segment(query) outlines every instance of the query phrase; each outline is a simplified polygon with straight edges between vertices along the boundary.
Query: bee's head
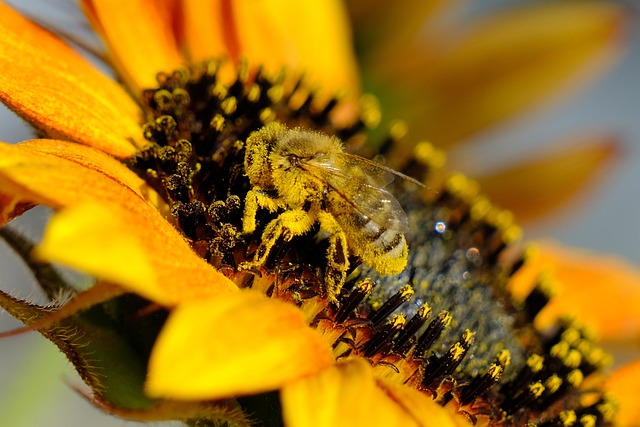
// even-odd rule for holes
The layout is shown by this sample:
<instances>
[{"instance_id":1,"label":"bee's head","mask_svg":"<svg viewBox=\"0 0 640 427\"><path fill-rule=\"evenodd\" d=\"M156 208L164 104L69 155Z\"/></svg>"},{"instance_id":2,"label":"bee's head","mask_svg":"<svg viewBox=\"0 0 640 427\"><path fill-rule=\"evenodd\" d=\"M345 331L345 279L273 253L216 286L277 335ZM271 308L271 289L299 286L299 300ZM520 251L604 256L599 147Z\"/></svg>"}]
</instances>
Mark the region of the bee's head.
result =
<instances>
[{"instance_id":1,"label":"bee's head","mask_svg":"<svg viewBox=\"0 0 640 427\"><path fill-rule=\"evenodd\" d=\"M266 189L273 188L273 183L270 158L273 150L277 143L288 130L285 126L276 122L272 122L250 134L245 143L245 171L252 185Z\"/></svg>"}]
</instances>

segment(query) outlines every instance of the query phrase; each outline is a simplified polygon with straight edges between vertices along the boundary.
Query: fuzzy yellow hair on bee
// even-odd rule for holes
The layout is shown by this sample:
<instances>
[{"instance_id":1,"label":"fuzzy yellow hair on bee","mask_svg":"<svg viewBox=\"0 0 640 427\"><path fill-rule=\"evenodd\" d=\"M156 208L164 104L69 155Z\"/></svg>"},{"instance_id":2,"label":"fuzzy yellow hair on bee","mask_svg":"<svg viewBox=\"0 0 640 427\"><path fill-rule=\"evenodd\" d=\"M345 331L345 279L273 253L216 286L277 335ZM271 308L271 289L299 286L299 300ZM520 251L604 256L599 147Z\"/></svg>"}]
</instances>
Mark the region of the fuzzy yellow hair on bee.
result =
<instances>
[{"instance_id":1,"label":"fuzzy yellow hair on bee","mask_svg":"<svg viewBox=\"0 0 640 427\"><path fill-rule=\"evenodd\" d=\"M364 158L346 153L340 140L333 136L301 129L289 129L280 123L272 122L249 136L246 142L245 169L252 187L246 196L243 220L243 233L253 233L256 228L256 215L259 208L281 213L264 227L260 245L252 261L241 265L242 269L263 265L278 239L290 240L307 232L317 223L328 236L327 265L325 282L328 296L334 300L344 283L349 265L349 255L355 255L382 275L396 274L402 271L407 263L408 249L404 233L407 228L407 217L397 200L384 188L396 175L421 185L411 178Z\"/></svg>"}]
</instances>

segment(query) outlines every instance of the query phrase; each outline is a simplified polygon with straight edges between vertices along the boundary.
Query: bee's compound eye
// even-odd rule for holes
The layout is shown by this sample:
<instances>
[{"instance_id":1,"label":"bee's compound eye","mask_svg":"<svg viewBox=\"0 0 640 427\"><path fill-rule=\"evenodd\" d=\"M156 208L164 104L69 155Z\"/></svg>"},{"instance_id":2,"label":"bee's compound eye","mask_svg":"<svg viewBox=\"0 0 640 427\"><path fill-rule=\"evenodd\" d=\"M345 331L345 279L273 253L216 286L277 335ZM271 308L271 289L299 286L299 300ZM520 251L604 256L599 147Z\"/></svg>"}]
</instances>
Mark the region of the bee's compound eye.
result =
<instances>
[{"instance_id":1,"label":"bee's compound eye","mask_svg":"<svg viewBox=\"0 0 640 427\"><path fill-rule=\"evenodd\" d=\"M300 164L300 160L301 158L297 155L293 154L289 154L288 153L287 158L289 162L292 166L297 166Z\"/></svg>"}]
</instances>

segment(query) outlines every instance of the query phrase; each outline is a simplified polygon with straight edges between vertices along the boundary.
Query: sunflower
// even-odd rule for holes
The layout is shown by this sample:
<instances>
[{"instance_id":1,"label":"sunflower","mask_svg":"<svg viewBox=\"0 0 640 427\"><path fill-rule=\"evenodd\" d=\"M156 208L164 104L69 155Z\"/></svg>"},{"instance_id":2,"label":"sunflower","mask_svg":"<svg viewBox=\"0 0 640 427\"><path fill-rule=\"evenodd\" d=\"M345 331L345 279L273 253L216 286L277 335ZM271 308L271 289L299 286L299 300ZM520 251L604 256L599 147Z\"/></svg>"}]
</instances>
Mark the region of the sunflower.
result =
<instances>
[{"instance_id":1,"label":"sunflower","mask_svg":"<svg viewBox=\"0 0 640 427\"><path fill-rule=\"evenodd\" d=\"M611 360L579 320L568 318L541 319L557 279L539 273L537 255L518 249L520 231L507 212L493 206L469 179L443 170L444 154L427 142L416 144L410 162L388 156L389 165L425 183L417 186L409 179L394 181L392 189L406 215L407 230L400 234L410 246L406 269L389 277L364 264L366 239L335 239L343 230L326 230L336 212L322 203L317 222L308 212L301 218L314 222L301 231L282 195L247 177L252 142L271 147L271 129L339 137L350 152L370 157L371 146L380 146L377 155L393 154L402 137L393 131L376 144L367 142L366 129L378 122L378 111L370 98L354 103L358 85L347 46L344 14L338 3L162 2L135 0L117 5L86 0L83 9L109 48L109 61L126 88L99 73L62 40L4 5L0 6L1 43L0 99L37 129L42 138L0 147L1 213L4 224L36 205L50 206L55 212L37 246L11 228L3 228L3 237L20 254L53 304L42 307L0 292L0 303L8 312L55 343L69 359L91 391L86 397L111 414L140 421L179 420L191 426L264 424L293 426L376 425L460 426L465 425L633 425L633 406L623 394L638 387L624 380L638 376L635 364L608 380L604 370ZM96 281L84 290L50 267L55 262L90 274ZM250 195L263 201L251 227L247 226ZM356 182L368 163L362 160L349 170ZM371 232L366 222L350 229L357 238ZM359 207L360 203L347 189L341 199ZM331 35L316 32L331 22ZM395 248L390 241L381 247L389 254ZM341 188L327 186L330 198ZM271 229L286 230L273 239ZM313 85L321 80L324 92Z\"/></svg>"}]
</instances>

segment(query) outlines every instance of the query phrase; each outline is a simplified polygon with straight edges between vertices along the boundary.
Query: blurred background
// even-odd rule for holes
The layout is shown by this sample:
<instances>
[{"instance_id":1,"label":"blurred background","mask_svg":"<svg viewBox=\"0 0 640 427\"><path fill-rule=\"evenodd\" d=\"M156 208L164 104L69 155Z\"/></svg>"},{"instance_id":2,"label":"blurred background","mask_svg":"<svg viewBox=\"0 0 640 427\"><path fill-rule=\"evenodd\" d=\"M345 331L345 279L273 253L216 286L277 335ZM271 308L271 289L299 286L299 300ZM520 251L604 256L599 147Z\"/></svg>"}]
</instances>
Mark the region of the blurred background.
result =
<instances>
[{"instance_id":1,"label":"blurred background","mask_svg":"<svg viewBox=\"0 0 640 427\"><path fill-rule=\"evenodd\" d=\"M637 3L610 1L623 8L623 18L612 30L616 39L609 42L611 50L591 65L591 78L587 79L579 73L567 80L566 86L577 80L584 81L577 89L565 91L498 119L489 125L463 127L472 119L465 118L465 104L446 106L449 110L435 126L451 126L462 130L456 135L428 131L418 136L447 147L452 167L477 177L581 144L587 140L606 141L605 157L591 178L581 180L577 193L535 218L523 218L526 238L533 239L550 237L565 244L618 255L640 267L640 83L640 29ZM429 103L438 83L438 67L443 67L442 53L459 43L461 35L490 23L521 19L538 13L534 6L560 2L505 0L478 0L474 1L425 2L439 5L426 22L415 24L420 44L397 44L390 49L388 44L403 41L397 34L411 25L387 20L415 18L419 13L396 13L386 10L385 1L351 1L358 50L363 70L363 87L379 95L384 114L389 118L408 118L410 123L426 113L421 108ZM68 386L81 384L69 365L54 347L35 333L0 341L0 425L9 427L56 426L83 426L90 418L92 427L137 425L103 416ZM12 2L62 29L74 32L94 43L79 12L70 7L71 1L47 2L32 0ZM38 298L28 276L20 269L18 260L2 245L0 256L0 288L17 296ZM16 142L33 137L31 130L4 107L0 107L0 126L3 141ZM18 227L35 235L46 219L46 209L37 209L20 219ZM510 89L511 93L526 92L538 83L535 74L533 78L520 80ZM541 26L572 26L575 15L558 10L557 17L566 17L564 22L542 21ZM536 177L544 188L562 187L563 182L552 183L549 179L564 179L560 175ZM402 84L410 84L412 80L428 81L423 92L403 89ZM6 330L18 326L7 314L0 314L0 330ZM421 8L418 1L401 0L396 3L408 8ZM508 78L488 72L487 80ZM570 155L563 164L567 170L573 167ZM511 7L523 5L526 11L511 12ZM499 68L501 58L488 58L483 64L495 61ZM531 209L544 203L531 199ZM540 43L543 47L553 45L553 40ZM386 25L380 25L380 19L387 19Z\"/></svg>"}]
</instances>

